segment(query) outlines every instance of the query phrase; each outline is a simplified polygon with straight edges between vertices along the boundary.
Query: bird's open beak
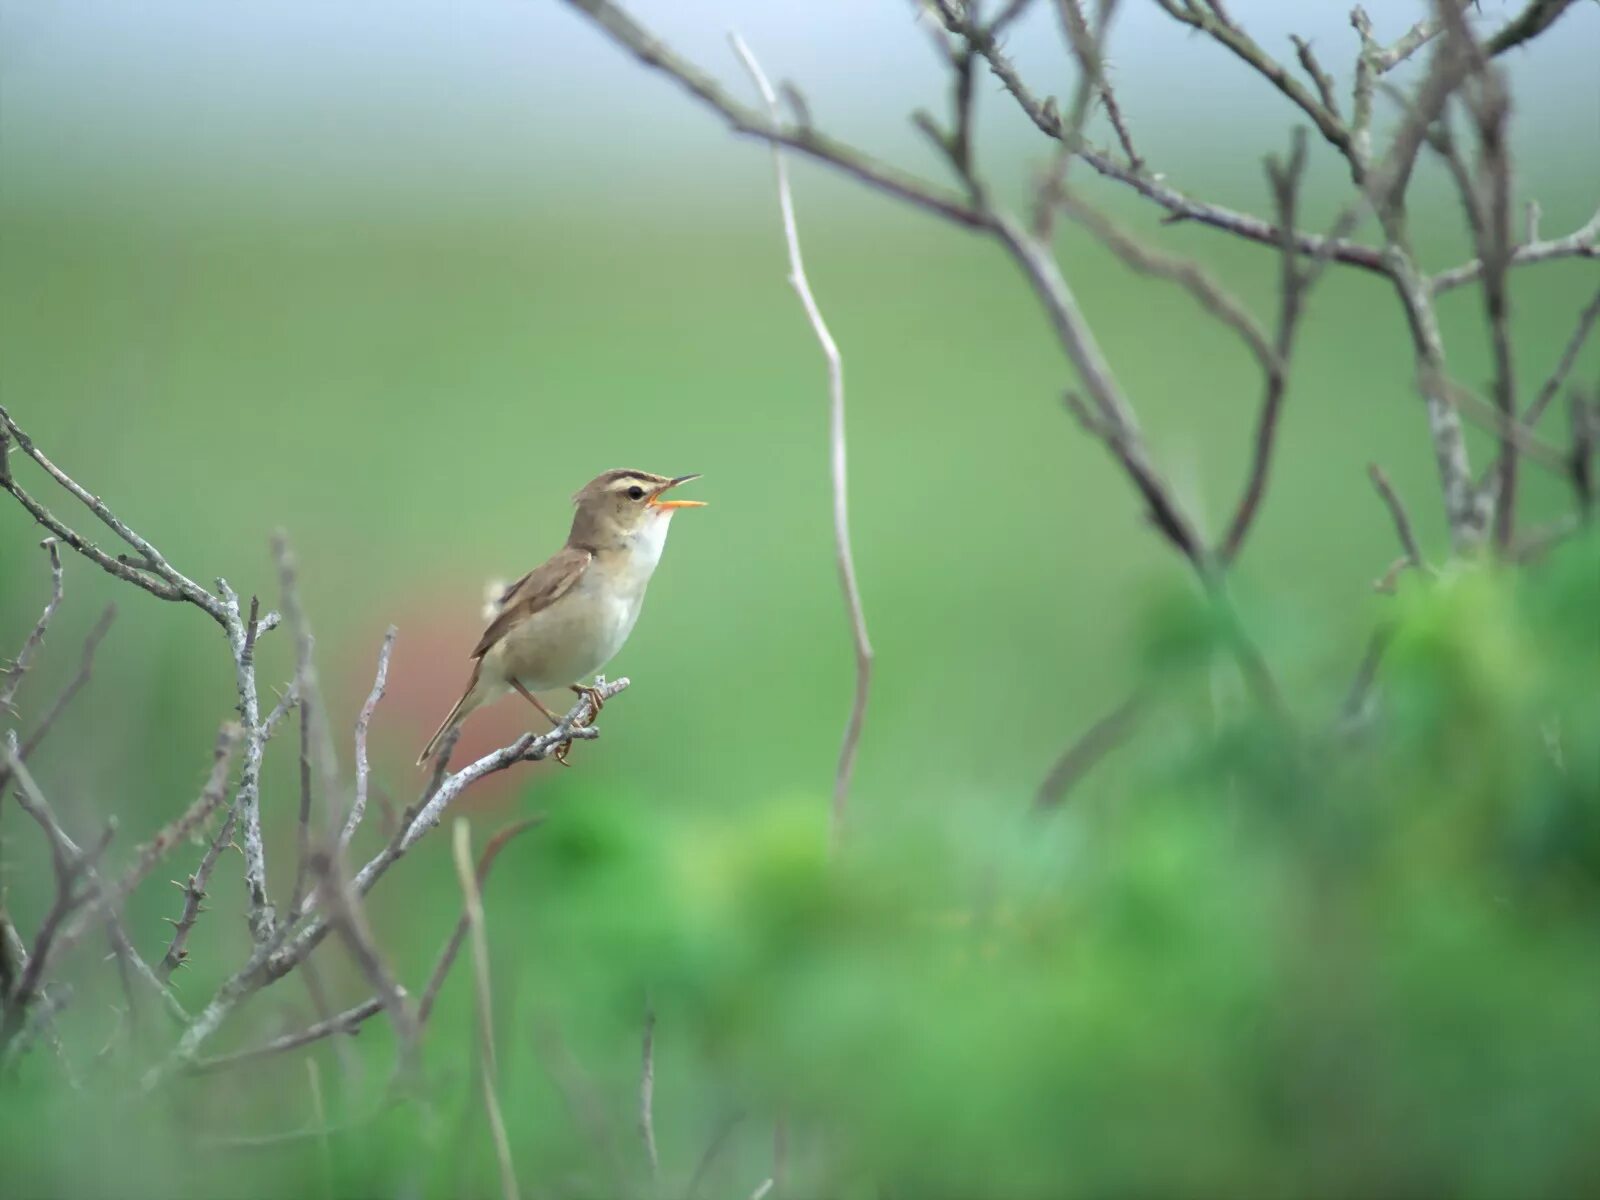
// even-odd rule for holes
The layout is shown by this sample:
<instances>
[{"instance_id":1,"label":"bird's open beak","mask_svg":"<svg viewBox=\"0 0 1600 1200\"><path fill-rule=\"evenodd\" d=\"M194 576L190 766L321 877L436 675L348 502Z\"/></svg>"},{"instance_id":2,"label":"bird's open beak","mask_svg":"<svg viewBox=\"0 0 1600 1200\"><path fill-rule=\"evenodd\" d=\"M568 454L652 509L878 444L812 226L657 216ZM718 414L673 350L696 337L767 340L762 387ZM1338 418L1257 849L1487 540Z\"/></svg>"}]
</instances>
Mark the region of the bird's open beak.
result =
<instances>
[{"instance_id":1,"label":"bird's open beak","mask_svg":"<svg viewBox=\"0 0 1600 1200\"><path fill-rule=\"evenodd\" d=\"M674 478L660 488L656 494L649 502L651 506L662 509L674 509L706 506L704 502L692 500L668 500L662 499L663 494L669 490L681 484L702 477L697 473Z\"/></svg>"}]
</instances>

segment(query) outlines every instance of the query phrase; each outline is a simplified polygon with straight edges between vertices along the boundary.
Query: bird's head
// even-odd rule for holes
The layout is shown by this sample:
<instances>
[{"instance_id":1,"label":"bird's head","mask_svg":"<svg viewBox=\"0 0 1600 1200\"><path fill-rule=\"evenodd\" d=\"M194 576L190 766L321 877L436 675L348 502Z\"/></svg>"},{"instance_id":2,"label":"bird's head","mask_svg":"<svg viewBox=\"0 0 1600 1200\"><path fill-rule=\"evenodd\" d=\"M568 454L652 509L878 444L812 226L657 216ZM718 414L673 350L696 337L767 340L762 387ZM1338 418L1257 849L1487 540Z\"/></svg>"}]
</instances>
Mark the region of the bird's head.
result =
<instances>
[{"instance_id":1,"label":"bird's head","mask_svg":"<svg viewBox=\"0 0 1600 1200\"><path fill-rule=\"evenodd\" d=\"M572 497L576 508L571 539L574 543L602 547L630 542L643 533L665 532L665 527L672 514L679 509L704 506L701 501L665 498L665 494L683 483L699 478L698 474L669 477L636 470L620 469L601 473Z\"/></svg>"}]
</instances>

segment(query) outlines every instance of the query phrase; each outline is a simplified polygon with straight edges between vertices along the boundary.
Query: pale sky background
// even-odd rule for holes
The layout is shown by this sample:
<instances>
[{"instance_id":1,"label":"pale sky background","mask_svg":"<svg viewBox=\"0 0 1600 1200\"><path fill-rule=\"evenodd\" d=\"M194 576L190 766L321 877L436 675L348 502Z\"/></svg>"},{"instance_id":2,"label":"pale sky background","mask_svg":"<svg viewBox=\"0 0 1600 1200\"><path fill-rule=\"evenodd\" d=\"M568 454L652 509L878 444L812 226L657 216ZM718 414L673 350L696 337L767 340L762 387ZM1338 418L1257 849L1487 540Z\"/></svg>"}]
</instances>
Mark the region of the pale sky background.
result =
<instances>
[{"instance_id":1,"label":"pale sky background","mask_svg":"<svg viewBox=\"0 0 1600 1200\"><path fill-rule=\"evenodd\" d=\"M731 170L746 171L751 146L735 143L709 115L663 78L645 71L559 0L485 0L429 4L411 0L284 0L233 2L2 0L0 15L0 196L66 203L125 185L130 170L181 198L239 191L291 208L356 201L364 206L503 203L512 188L533 203L591 200L633 186L693 191ZM943 111L938 63L906 0L635 0L630 9L676 48L745 91L724 39L727 29L742 31L772 75L800 83L821 126L938 177L940 169L905 122L917 106ZM1125 0L1111 44L1119 90L1146 155L1165 167L1249 165L1277 143L1295 114L1265 82L1161 13L1150 0ZM1547 156L1524 167L1600 177L1600 4L1584 2L1532 51L1509 55L1522 137ZM1290 60L1289 31L1307 36L1343 82L1356 47L1347 0L1233 0L1232 11L1264 45ZM1010 36L1010 49L1038 90L1066 95L1072 81L1047 2ZM1023 130L996 83L985 77L983 104L995 138L1014 131L1026 152L1002 164L1017 172L1043 150ZM1378 34L1392 39L1425 9L1422 3L1370 0ZM1481 22L1493 28L1521 7L1521 1L1483 0Z\"/></svg>"}]
</instances>

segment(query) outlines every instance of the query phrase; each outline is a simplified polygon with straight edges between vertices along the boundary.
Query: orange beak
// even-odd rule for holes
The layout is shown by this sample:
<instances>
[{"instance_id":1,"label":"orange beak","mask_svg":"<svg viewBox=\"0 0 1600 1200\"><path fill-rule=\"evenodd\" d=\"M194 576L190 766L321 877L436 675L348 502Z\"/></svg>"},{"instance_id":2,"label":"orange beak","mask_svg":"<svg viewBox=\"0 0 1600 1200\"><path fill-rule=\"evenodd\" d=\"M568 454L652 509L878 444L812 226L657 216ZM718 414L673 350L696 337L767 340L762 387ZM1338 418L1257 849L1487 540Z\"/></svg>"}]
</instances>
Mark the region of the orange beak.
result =
<instances>
[{"instance_id":1,"label":"orange beak","mask_svg":"<svg viewBox=\"0 0 1600 1200\"><path fill-rule=\"evenodd\" d=\"M660 497L668 490L681 484L702 477L698 474L691 474L683 476L676 477L663 486L649 502L652 507L669 510L682 508L705 507L705 502L691 500L665 500Z\"/></svg>"}]
</instances>

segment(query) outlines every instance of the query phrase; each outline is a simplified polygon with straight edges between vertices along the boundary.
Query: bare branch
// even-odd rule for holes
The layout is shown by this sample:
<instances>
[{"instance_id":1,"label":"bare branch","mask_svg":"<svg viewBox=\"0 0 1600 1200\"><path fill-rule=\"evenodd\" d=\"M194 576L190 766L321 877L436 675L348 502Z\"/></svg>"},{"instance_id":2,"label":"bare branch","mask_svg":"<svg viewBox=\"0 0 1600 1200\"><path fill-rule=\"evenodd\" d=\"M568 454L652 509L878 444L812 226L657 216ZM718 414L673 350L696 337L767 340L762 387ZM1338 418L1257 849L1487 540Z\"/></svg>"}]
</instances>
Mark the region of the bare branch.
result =
<instances>
[{"instance_id":1,"label":"bare branch","mask_svg":"<svg viewBox=\"0 0 1600 1200\"><path fill-rule=\"evenodd\" d=\"M430 974L419 1004L418 1013L419 1028L426 1025L444 981L469 931L470 915L464 910ZM504 826L491 837L480 853L476 868L477 885L480 895L497 858L507 844L522 833L543 824L545 818L542 814Z\"/></svg>"},{"instance_id":2,"label":"bare branch","mask_svg":"<svg viewBox=\"0 0 1600 1200\"><path fill-rule=\"evenodd\" d=\"M272 548L280 585L282 611L296 643L296 661L294 685L300 708L300 801L297 824L298 864L287 922L297 921L306 903L306 883L310 873L313 854L310 828L312 793L311 765L314 757L326 812L326 825L335 849L339 847L338 772L331 727L315 664L315 638L299 595L298 566L285 534L280 530L272 537Z\"/></svg>"},{"instance_id":3,"label":"bare branch","mask_svg":"<svg viewBox=\"0 0 1600 1200\"><path fill-rule=\"evenodd\" d=\"M400 1075L409 1078L415 1070L419 1027L415 1017L407 1006L405 993L375 942L358 897L340 872L339 864L323 850L312 855L312 869L318 880L319 908L328 924L338 932L368 983L375 991L395 1031L398 1048Z\"/></svg>"},{"instance_id":4,"label":"bare branch","mask_svg":"<svg viewBox=\"0 0 1600 1200\"><path fill-rule=\"evenodd\" d=\"M62 937L60 949L64 954L83 937L90 925L109 912L119 910L126 899L175 846L189 838L207 822L225 798L228 769L241 732L237 725L227 724L220 729L214 749L212 765L206 782L198 798L176 819L135 851L134 861L116 881L99 889Z\"/></svg>"},{"instance_id":5,"label":"bare branch","mask_svg":"<svg viewBox=\"0 0 1600 1200\"><path fill-rule=\"evenodd\" d=\"M57 539L47 536L39 545L46 551L50 561L51 581L51 594L37 622L0 683L0 710L10 709L16 693L37 649L42 642L50 622L63 599L63 571Z\"/></svg>"},{"instance_id":6,"label":"bare branch","mask_svg":"<svg viewBox=\"0 0 1600 1200\"><path fill-rule=\"evenodd\" d=\"M1335 118L1340 118L1339 104L1337 99L1334 80L1321 65L1310 43L1300 37L1291 35L1290 40L1295 48L1298 60L1317 88L1319 100L1326 111Z\"/></svg>"},{"instance_id":7,"label":"bare branch","mask_svg":"<svg viewBox=\"0 0 1600 1200\"><path fill-rule=\"evenodd\" d=\"M393 840L356 873L348 890L356 897L364 897L393 864L440 822L449 805L477 780L523 762L544 760L572 740L597 738L600 732L591 723L595 714L590 697L585 693L555 728L542 735L527 734L508 746L487 754L453 774L436 773L437 783L430 782L422 800L406 813ZM291 937L287 928L280 926L222 986L203 1010L191 1021L168 1058L146 1073L141 1086L147 1092L157 1087L196 1056L198 1050L245 997L289 973L326 937L333 927L326 912L315 914ZM596 690L602 703L627 688L631 681L623 678L607 683L597 681Z\"/></svg>"},{"instance_id":8,"label":"bare branch","mask_svg":"<svg viewBox=\"0 0 1600 1200\"><path fill-rule=\"evenodd\" d=\"M790 265L790 279L826 360L829 386L830 424L829 431L836 566L851 626L856 670L854 697L836 769L832 807L831 842L837 848L842 837L850 784L870 690L873 656L856 576L848 517L844 386L841 355L817 304L805 271L791 191L783 155L774 143L773 152L781 216ZM773 117L777 120L777 99L757 60L736 33L730 40ZM970 60L967 64L967 103L962 107L961 128L965 131L970 111ZM954 154L963 170L970 174L970 153L958 143Z\"/></svg>"},{"instance_id":9,"label":"bare branch","mask_svg":"<svg viewBox=\"0 0 1600 1200\"><path fill-rule=\"evenodd\" d=\"M1574 388L1570 394L1571 456L1570 478L1576 495L1578 511L1578 526L1586 525L1593 521L1595 504L1594 458L1597 444L1600 440L1600 411L1587 401L1578 389Z\"/></svg>"},{"instance_id":10,"label":"bare branch","mask_svg":"<svg viewBox=\"0 0 1600 1200\"><path fill-rule=\"evenodd\" d=\"M660 1171L659 1157L654 1128L654 1036L656 1021L655 1011L647 997L644 1016L641 1057L641 1070L639 1090L639 1130L649 1166L652 1179L658 1179Z\"/></svg>"},{"instance_id":11,"label":"bare branch","mask_svg":"<svg viewBox=\"0 0 1600 1200\"><path fill-rule=\"evenodd\" d=\"M367 805L370 770L367 744L369 727L377 705L385 691L391 653L398 633L397 627L390 625L387 630L380 648L374 684L362 708L355 727L355 791L351 810L340 835L340 849L347 847L362 819Z\"/></svg>"},{"instance_id":12,"label":"bare branch","mask_svg":"<svg viewBox=\"0 0 1600 1200\"><path fill-rule=\"evenodd\" d=\"M23 1028L25 1017L45 982L57 940L69 918L90 902L97 879L93 872L116 830L115 822L109 822L95 844L82 851L61 828L49 804L16 751L13 738L8 738L3 751L17 785L18 805L43 828L50 846L56 884L55 899L33 940L33 951L4 999L4 1014L0 1021L0 1050L11 1045ZM79 889L80 881L88 886Z\"/></svg>"},{"instance_id":13,"label":"bare branch","mask_svg":"<svg viewBox=\"0 0 1600 1200\"><path fill-rule=\"evenodd\" d=\"M25 762L41 744L55 723L78 693L92 678L95 655L116 616L116 606L108 605L86 638L81 652L79 669L39 723L23 741L19 757ZM5 774L0 772L0 786L4 783Z\"/></svg>"},{"instance_id":14,"label":"bare branch","mask_svg":"<svg viewBox=\"0 0 1600 1200\"><path fill-rule=\"evenodd\" d=\"M1135 731L1144 711L1144 698L1135 694L1099 719L1074 741L1057 761L1039 788L1034 801L1035 811L1046 811L1059 806L1084 775Z\"/></svg>"},{"instance_id":15,"label":"bare branch","mask_svg":"<svg viewBox=\"0 0 1600 1200\"><path fill-rule=\"evenodd\" d=\"M197 869L182 883L172 882L184 892L185 901L178 920L173 922L174 932L167 951L159 965L163 976L169 978L176 969L185 964L188 957L186 945L190 933L200 914L205 911L203 904L209 879L223 850L232 844L232 837L237 821L237 808L228 813L203 855Z\"/></svg>"},{"instance_id":16,"label":"bare branch","mask_svg":"<svg viewBox=\"0 0 1600 1200\"><path fill-rule=\"evenodd\" d=\"M1313 123L1324 138L1350 160L1355 177L1359 183L1363 174L1363 164L1355 153L1349 130L1336 113L1310 92L1279 62L1270 55L1241 27L1221 14L1215 7L1207 8L1186 0L1156 0L1160 7L1175 19L1205 33L1249 65L1299 108Z\"/></svg>"},{"instance_id":17,"label":"bare branch","mask_svg":"<svg viewBox=\"0 0 1600 1200\"><path fill-rule=\"evenodd\" d=\"M1287 384L1289 364L1303 307L1304 296L1313 278L1314 268L1302 272L1291 244L1286 234L1280 248L1279 310L1276 335L1270 358L1262 360L1266 379L1254 437L1251 466L1246 485L1216 556L1224 566L1233 562L1244 544L1264 496ZM1280 230L1291 230L1295 226L1306 161L1306 141L1303 129L1295 129L1288 163L1281 163L1272 156L1266 160L1266 171L1274 198Z\"/></svg>"},{"instance_id":18,"label":"bare branch","mask_svg":"<svg viewBox=\"0 0 1600 1200\"><path fill-rule=\"evenodd\" d=\"M594 21L606 34L649 67L661 71L723 116L734 132L788 146L924 210L969 227L979 227L984 223L982 215L962 200L923 181L875 161L850 146L823 135L808 125L786 129L730 98L710 76L678 56L611 0L567 0L568 4Z\"/></svg>"},{"instance_id":19,"label":"bare branch","mask_svg":"<svg viewBox=\"0 0 1600 1200\"><path fill-rule=\"evenodd\" d=\"M1484 44L1489 55L1495 56L1524 43L1542 33L1570 8L1574 0L1531 0L1521 13L1510 21L1495 35Z\"/></svg>"},{"instance_id":20,"label":"bare branch","mask_svg":"<svg viewBox=\"0 0 1600 1200\"><path fill-rule=\"evenodd\" d=\"M187 1072L193 1074L210 1073L299 1048L336 1034L354 1034L370 1018L383 1010L383 1001L376 996L354 1006L292 1033L282 1035L262 1044L229 1054L198 1059L187 1067Z\"/></svg>"},{"instance_id":21,"label":"bare branch","mask_svg":"<svg viewBox=\"0 0 1600 1200\"><path fill-rule=\"evenodd\" d=\"M187 1069L191 1073L204 1073L222 1070L261 1058L291 1051L336 1034L354 1034L371 1017L384 1010L383 999L374 996L357 1005L322 1019L300 1030L283 1035L251 1048L223 1055L195 1060ZM416 1017L419 1034L426 1025L443 984L468 933L469 917L464 911L439 956L420 999ZM480 892L502 849L516 836L543 823L544 816L536 816L510 825L500 830L486 843L477 863L476 875ZM310 966L312 959L302 963L302 970Z\"/></svg>"},{"instance_id":22,"label":"bare branch","mask_svg":"<svg viewBox=\"0 0 1600 1200\"><path fill-rule=\"evenodd\" d=\"M8 464L0 469L0 484L13 494L33 516L74 549L116 577L135 584L166 600L188 600L222 624L225 615L217 598L173 568L159 552L115 515L99 498L92 495L36 448L29 436L19 428L5 408L0 405L0 462L4 461L10 440L14 440L46 473L87 508L140 556L157 579L151 579L144 569L132 567L99 550L90 541L55 518L13 481Z\"/></svg>"},{"instance_id":23,"label":"bare branch","mask_svg":"<svg viewBox=\"0 0 1600 1200\"><path fill-rule=\"evenodd\" d=\"M1530 241L1516 247L1511 251L1507 265L1511 267L1531 265L1568 258L1600 258L1600 208L1584 224L1564 237L1542 241ZM1484 266L1480 258L1440 272L1427 279L1427 286L1434 296L1481 279Z\"/></svg>"},{"instance_id":24,"label":"bare branch","mask_svg":"<svg viewBox=\"0 0 1600 1200\"><path fill-rule=\"evenodd\" d=\"M1522 423L1530 428L1535 426L1571 372L1586 341L1600 317L1600 289L1580 313L1576 328L1566 344L1559 360L1522 416Z\"/></svg>"},{"instance_id":25,"label":"bare branch","mask_svg":"<svg viewBox=\"0 0 1600 1200\"><path fill-rule=\"evenodd\" d=\"M245 735L245 755L239 783L233 800L231 824L241 832L247 900L247 917L253 941L258 948L270 941L278 920L267 889L266 861L259 806L261 766L265 743L256 682L254 643L248 623L241 614L238 597L225 581L218 581L224 604L224 627L234 659L238 708Z\"/></svg>"},{"instance_id":26,"label":"bare branch","mask_svg":"<svg viewBox=\"0 0 1600 1200\"><path fill-rule=\"evenodd\" d=\"M1386 473L1374 462L1368 465L1369 478L1388 509L1402 547L1405 553L1374 586L1375 590L1386 592L1393 591L1395 577L1405 568L1428 570L1414 532L1411 521L1402 501Z\"/></svg>"},{"instance_id":27,"label":"bare branch","mask_svg":"<svg viewBox=\"0 0 1600 1200\"><path fill-rule=\"evenodd\" d=\"M473 867L470 846L470 827L465 819L457 818L453 830L453 853L472 939L480 1055L479 1073L500 1172L502 1194L505 1200L515 1200L519 1193L506 1130L497 1095L497 1066L494 1046L489 954L481 897Z\"/></svg>"},{"instance_id":28,"label":"bare branch","mask_svg":"<svg viewBox=\"0 0 1600 1200\"><path fill-rule=\"evenodd\" d=\"M1193 296L1203 311L1231 328L1244 342L1264 370L1272 370L1276 357L1267 334L1239 301L1194 260L1156 250L1144 244L1112 219L1089 204L1073 191L1064 188L1055 199L1061 209L1115 254L1129 268L1142 274L1167 279L1181 286Z\"/></svg>"},{"instance_id":29,"label":"bare branch","mask_svg":"<svg viewBox=\"0 0 1600 1200\"><path fill-rule=\"evenodd\" d=\"M1483 263L1483 296L1494 365L1494 402L1509 427L1517 421L1517 405L1510 333L1507 279L1512 243L1511 167L1506 143L1509 99L1495 69L1484 66L1478 76L1478 85L1468 98L1477 125L1479 152L1477 191L1479 260ZM1494 534L1495 545L1505 553L1514 540L1517 491L1517 450L1513 439L1504 437L1498 458Z\"/></svg>"},{"instance_id":30,"label":"bare branch","mask_svg":"<svg viewBox=\"0 0 1600 1200\"><path fill-rule=\"evenodd\" d=\"M1395 626L1390 621L1378 626L1370 636L1361 661L1341 707L1339 722L1340 732L1347 737L1359 729L1369 714L1374 687L1381 662L1394 633Z\"/></svg>"}]
</instances>

